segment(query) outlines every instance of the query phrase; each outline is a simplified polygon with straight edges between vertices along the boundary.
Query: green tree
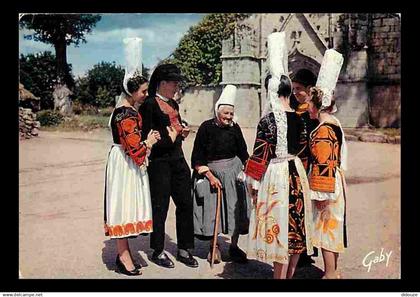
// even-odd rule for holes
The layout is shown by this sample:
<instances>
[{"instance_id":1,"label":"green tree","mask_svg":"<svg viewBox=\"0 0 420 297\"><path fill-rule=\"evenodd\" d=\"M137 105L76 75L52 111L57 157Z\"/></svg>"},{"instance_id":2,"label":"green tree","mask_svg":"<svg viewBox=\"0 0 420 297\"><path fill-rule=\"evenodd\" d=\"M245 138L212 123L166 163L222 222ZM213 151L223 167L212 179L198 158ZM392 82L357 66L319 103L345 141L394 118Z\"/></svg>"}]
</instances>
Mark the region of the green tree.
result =
<instances>
[{"instance_id":1,"label":"green tree","mask_svg":"<svg viewBox=\"0 0 420 297\"><path fill-rule=\"evenodd\" d=\"M114 62L106 62L102 61L92 67L92 69L88 70L87 75L76 80L75 99L76 100L84 104L88 104L100 107L107 107L115 105L115 96L120 95L122 88L122 84L124 76L124 69L119 65ZM148 69L143 66L143 75L147 77L148 75Z\"/></svg>"},{"instance_id":2,"label":"green tree","mask_svg":"<svg viewBox=\"0 0 420 297\"><path fill-rule=\"evenodd\" d=\"M25 55L21 55L19 61L19 81L30 91L36 96L40 98L41 109L52 109L54 106L54 101L52 95L54 84L56 81L56 59L54 54L48 51L38 53ZM72 65L68 65L70 70Z\"/></svg>"},{"instance_id":3,"label":"green tree","mask_svg":"<svg viewBox=\"0 0 420 297\"><path fill-rule=\"evenodd\" d=\"M54 46L55 50L56 64L56 74L59 81L63 81L71 88L73 87L74 83L70 70L67 63L67 46L72 44L77 47L81 42L86 44L85 34L89 33L96 24L101 19L101 15L83 14L23 14L20 19L20 27L34 30L34 34L26 36L26 38L32 38L36 41L40 41Z\"/></svg>"},{"instance_id":4,"label":"green tree","mask_svg":"<svg viewBox=\"0 0 420 297\"><path fill-rule=\"evenodd\" d=\"M124 75L124 69L114 62L105 62L103 61L95 65L94 65L92 69L88 70L85 81L82 80L80 85L78 85L76 98L81 102L100 107L104 107L113 106L115 102L115 96L119 95L121 92L122 83ZM79 96L83 92L87 95L86 98Z\"/></svg>"},{"instance_id":5,"label":"green tree","mask_svg":"<svg viewBox=\"0 0 420 297\"><path fill-rule=\"evenodd\" d=\"M188 85L218 85L221 81L222 65L220 57L222 53L222 40L228 38L234 31L236 21L246 18L249 14L235 13L214 13L206 16L197 25L190 27L186 35L184 35L180 41L178 46L168 59L161 62L166 63L173 63L179 66L186 79Z\"/></svg>"}]
</instances>

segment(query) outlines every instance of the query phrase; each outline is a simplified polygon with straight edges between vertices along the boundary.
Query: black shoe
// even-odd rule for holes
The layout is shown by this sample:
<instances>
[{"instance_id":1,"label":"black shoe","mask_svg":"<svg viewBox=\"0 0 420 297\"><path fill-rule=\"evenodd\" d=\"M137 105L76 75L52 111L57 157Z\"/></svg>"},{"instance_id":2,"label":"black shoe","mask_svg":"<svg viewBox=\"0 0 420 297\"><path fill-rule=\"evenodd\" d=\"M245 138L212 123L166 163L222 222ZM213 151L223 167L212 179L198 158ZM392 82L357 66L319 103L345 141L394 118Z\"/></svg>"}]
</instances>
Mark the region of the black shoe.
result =
<instances>
[{"instance_id":1,"label":"black shoe","mask_svg":"<svg viewBox=\"0 0 420 297\"><path fill-rule=\"evenodd\" d=\"M243 251L238 247L234 247L231 245L230 244L229 250L229 254L233 262L243 264L248 262L248 260L245 252Z\"/></svg>"},{"instance_id":2,"label":"black shoe","mask_svg":"<svg viewBox=\"0 0 420 297\"><path fill-rule=\"evenodd\" d=\"M315 263L315 261L309 256L305 253L306 254L301 254L298 261L297 266L298 267L306 267L311 266L312 263Z\"/></svg>"},{"instance_id":3,"label":"black shoe","mask_svg":"<svg viewBox=\"0 0 420 297\"><path fill-rule=\"evenodd\" d=\"M131 271L127 270L123 263L121 261L119 255L117 255L116 260L117 271L120 273L130 276L142 275L140 274L142 274L140 270L135 266L136 267L132 270Z\"/></svg>"},{"instance_id":4,"label":"black shoe","mask_svg":"<svg viewBox=\"0 0 420 297\"><path fill-rule=\"evenodd\" d=\"M183 263L187 266L194 268L198 267L198 263L197 261L188 250L188 257L185 257L181 256L179 251L178 251L176 259L178 259L176 260Z\"/></svg>"},{"instance_id":5,"label":"black shoe","mask_svg":"<svg viewBox=\"0 0 420 297\"><path fill-rule=\"evenodd\" d=\"M159 253L155 253L155 252L152 254L151 261L160 266L167 268L174 268L174 264L170 258L163 252Z\"/></svg>"}]
</instances>

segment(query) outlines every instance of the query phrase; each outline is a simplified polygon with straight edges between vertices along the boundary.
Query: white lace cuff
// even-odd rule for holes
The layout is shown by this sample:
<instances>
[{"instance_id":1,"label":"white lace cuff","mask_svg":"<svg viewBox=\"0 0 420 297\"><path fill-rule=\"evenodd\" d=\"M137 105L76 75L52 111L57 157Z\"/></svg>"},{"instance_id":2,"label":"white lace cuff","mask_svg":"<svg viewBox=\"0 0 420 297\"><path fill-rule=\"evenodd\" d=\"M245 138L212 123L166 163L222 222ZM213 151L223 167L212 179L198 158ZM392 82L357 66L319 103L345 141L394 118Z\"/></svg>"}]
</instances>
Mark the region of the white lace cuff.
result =
<instances>
[{"instance_id":1,"label":"white lace cuff","mask_svg":"<svg viewBox=\"0 0 420 297\"><path fill-rule=\"evenodd\" d=\"M247 175L246 176L246 183L254 190L259 190L260 184L260 182L251 177Z\"/></svg>"}]
</instances>

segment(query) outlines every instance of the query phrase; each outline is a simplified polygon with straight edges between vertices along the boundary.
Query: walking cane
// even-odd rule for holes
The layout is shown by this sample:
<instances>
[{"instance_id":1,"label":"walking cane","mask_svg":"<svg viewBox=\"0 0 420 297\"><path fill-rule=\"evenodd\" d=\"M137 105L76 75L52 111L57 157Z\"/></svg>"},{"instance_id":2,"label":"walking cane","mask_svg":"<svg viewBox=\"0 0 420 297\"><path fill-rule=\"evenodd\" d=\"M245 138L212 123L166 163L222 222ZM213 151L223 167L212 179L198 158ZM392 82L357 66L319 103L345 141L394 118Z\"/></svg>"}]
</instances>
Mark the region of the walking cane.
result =
<instances>
[{"instance_id":1,"label":"walking cane","mask_svg":"<svg viewBox=\"0 0 420 297\"><path fill-rule=\"evenodd\" d=\"M215 255L217 245L218 229L219 222L220 218L221 200L221 191L220 187L217 187L217 202L214 227L214 232L212 249L211 264L211 268L213 268Z\"/></svg>"}]
</instances>

